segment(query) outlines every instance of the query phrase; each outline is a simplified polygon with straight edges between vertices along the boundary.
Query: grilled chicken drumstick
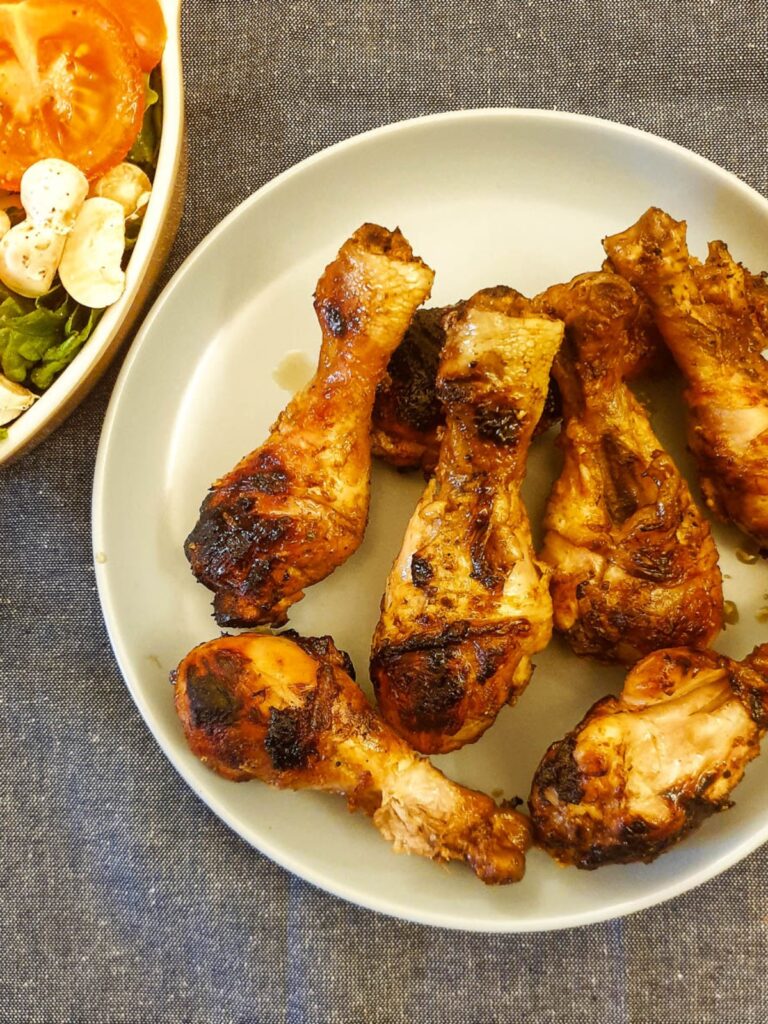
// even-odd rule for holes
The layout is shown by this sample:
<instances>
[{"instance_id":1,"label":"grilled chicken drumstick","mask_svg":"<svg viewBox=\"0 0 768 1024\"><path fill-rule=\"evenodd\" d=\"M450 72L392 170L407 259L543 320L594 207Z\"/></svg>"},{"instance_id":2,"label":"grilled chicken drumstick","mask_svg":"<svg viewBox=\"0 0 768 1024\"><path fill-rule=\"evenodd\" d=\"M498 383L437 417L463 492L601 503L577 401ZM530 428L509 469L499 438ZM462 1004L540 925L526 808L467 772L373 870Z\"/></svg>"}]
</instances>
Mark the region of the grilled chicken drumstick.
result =
<instances>
[{"instance_id":1,"label":"grilled chicken drumstick","mask_svg":"<svg viewBox=\"0 0 768 1024\"><path fill-rule=\"evenodd\" d=\"M551 585L555 627L563 632L575 652L631 664L652 650L673 646L707 646L722 627L723 601L718 555L709 527L694 503L687 484L653 432L645 411L622 380L626 358L634 359L630 337L642 306L631 285L612 272L582 274L567 284L552 287L536 301L566 323L566 340L552 367L562 396L564 424L559 443L564 455L563 470L551 493L545 516L545 537L541 557L552 569Z\"/></svg>"},{"instance_id":2,"label":"grilled chicken drumstick","mask_svg":"<svg viewBox=\"0 0 768 1024\"><path fill-rule=\"evenodd\" d=\"M606 251L615 269L651 300L660 332L687 381L685 396L689 411L688 440L698 462L702 488L708 506L723 519L730 520L763 545L768 545L768 364L759 353L768 346L765 315L765 286L733 260L723 242L711 242L707 260L703 265L688 255L685 222L678 222L660 209L651 208L631 228L603 240Z\"/></svg>"},{"instance_id":3,"label":"grilled chicken drumstick","mask_svg":"<svg viewBox=\"0 0 768 1024\"><path fill-rule=\"evenodd\" d=\"M248 633L221 638L198 646L183 659L175 674L176 707L192 750L210 769L236 782L256 778L280 788L325 790L346 796L350 810L362 809L398 852L413 853L439 861L464 860L486 884L518 881L524 873L526 851L530 844L530 822L508 805L499 806L489 797L451 782L425 759L416 754L383 723L352 679L350 660L336 649L329 637L305 639L291 633L276 636Z\"/></svg>"},{"instance_id":4,"label":"grilled chicken drumstick","mask_svg":"<svg viewBox=\"0 0 768 1024\"><path fill-rule=\"evenodd\" d=\"M401 549L388 578L380 619L373 639L371 673L383 717L418 750L431 753L446 752L476 739L491 725L502 706L522 692L531 674L530 656L545 647L551 635L552 611L545 570L534 557L527 515L519 497L529 444L546 396L551 362L562 339L563 324L531 311L530 302L509 288L483 290L450 314L438 378L438 394L446 409L447 423L436 470L410 522Z\"/></svg>"},{"instance_id":5,"label":"grilled chicken drumstick","mask_svg":"<svg viewBox=\"0 0 768 1024\"><path fill-rule=\"evenodd\" d=\"M366 223L344 245L318 282L314 304L323 335L317 372L311 383L294 397L275 423L266 442L215 483L201 507L199 519L184 547L195 576L214 592L214 613L221 625L284 624L289 606L302 598L304 588L326 577L358 548L364 533L369 508L371 412L376 389L392 352L399 345L416 309L429 294L434 274L414 253L401 233Z\"/></svg>"},{"instance_id":6,"label":"grilled chicken drumstick","mask_svg":"<svg viewBox=\"0 0 768 1024\"><path fill-rule=\"evenodd\" d=\"M551 746L536 771L529 803L539 844L562 863L590 869L609 863L650 861L701 824L708 815L731 806L730 794L742 778L747 763L759 754L759 743L768 726L768 647L765 643L740 663L710 651L681 648L655 652L640 662L628 673L621 696L599 700L573 732Z\"/></svg>"}]
</instances>

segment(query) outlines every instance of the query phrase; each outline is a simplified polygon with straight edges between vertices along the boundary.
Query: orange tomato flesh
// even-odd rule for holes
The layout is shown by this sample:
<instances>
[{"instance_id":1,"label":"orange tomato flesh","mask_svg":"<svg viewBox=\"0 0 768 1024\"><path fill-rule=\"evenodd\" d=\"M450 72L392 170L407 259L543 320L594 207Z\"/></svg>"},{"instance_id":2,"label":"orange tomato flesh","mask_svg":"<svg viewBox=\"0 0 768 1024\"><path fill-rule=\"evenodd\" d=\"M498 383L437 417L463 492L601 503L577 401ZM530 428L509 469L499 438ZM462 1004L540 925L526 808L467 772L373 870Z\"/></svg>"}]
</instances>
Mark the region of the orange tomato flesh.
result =
<instances>
[{"instance_id":1,"label":"orange tomato flesh","mask_svg":"<svg viewBox=\"0 0 768 1024\"><path fill-rule=\"evenodd\" d=\"M101 0L111 14L121 21L133 37L138 50L142 70L149 72L159 63L167 38L167 31L161 7L157 0Z\"/></svg>"},{"instance_id":2,"label":"orange tomato flesh","mask_svg":"<svg viewBox=\"0 0 768 1024\"><path fill-rule=\"evenodd\" d=\"M43 157L58 157L74 163L91 179L123 160L141 128L146 91L136 45L124 26L95 0L22 0L16 3L0 3L0 188L16 191L25 168Z\"/></svg>"}]
</instances>

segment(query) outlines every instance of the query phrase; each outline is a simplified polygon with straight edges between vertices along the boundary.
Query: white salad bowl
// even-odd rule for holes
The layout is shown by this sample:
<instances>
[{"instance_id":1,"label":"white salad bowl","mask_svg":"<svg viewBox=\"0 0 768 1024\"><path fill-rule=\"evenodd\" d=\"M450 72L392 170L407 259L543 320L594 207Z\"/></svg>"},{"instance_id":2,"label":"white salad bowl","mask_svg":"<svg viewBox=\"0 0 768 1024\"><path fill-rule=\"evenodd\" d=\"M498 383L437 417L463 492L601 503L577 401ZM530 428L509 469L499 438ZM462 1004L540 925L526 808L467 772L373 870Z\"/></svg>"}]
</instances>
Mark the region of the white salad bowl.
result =
<instances>
[{"instance_id":1,"label":"white salad bowl","mask_svg":"<svg viewBox=\"0 0 768 1024\"><path fill-rule=\"evenodd\" d=\"M126 269L126 286L121 298L107 309L83 348L33 406L7 426L7 437L0 441L0 466L11 462L39 443L61 424L93 387L106 369L140 316L155 281L163 268L181 218L186 172L184 137L183 79L180 46L180 0L161 0L168 32L168 37L161 64L163 95L163 119L158 160L151 198L146 210L143 224Z\"/></svg>"}]
</instances>

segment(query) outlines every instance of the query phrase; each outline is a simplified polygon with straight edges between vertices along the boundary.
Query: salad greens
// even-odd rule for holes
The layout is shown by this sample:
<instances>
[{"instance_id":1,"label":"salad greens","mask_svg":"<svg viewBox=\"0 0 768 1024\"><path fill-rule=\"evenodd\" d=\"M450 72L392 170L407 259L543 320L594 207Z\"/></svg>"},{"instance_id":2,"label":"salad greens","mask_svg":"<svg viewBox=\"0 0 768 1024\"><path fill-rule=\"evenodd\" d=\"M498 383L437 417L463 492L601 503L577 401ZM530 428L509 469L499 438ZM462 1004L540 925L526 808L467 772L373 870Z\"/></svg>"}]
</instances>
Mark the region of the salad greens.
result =
<instances>
[{"instance_id":1,"label":"salad greens","mask_svg":"<svg viewBox=\"0 0 768 1024\"><path fill-rule=\"evenodd\" d=\"M48 388L58 374L74 357L91 334L103 311L87 309L75 303L59 285L46 295L36 300L20 297L0 285L0 371L11 381L43 391Z\"/></svg>"}]
</instances>

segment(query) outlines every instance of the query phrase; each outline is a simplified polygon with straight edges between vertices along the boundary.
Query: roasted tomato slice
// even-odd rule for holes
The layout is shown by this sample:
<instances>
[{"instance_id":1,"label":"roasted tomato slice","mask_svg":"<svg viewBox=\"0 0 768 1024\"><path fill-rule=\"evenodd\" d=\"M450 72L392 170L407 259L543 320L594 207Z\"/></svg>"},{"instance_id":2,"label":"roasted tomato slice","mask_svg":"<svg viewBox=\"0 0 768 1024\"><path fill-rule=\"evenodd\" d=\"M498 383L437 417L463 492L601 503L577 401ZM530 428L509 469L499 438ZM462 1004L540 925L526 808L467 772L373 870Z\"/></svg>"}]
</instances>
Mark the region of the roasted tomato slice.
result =
<instances>
[{"instance_id":1,"label":"roasted tomato slice","mask_svg":"<svg viewBox=\"0 0 768 1024\"><path fill-rule=\"evenodd\" d=\"M127 29L95 0L24 0L14 3L0 3L0 188L17 190L24 170L38 159L51 156L69 160L93 179L123 159L140 130L144 110L145 86L137 48Z\"/></svg>"},{"instance_id":2,"label":"roasted tomato slice","mask_svg":"<svg viewBox=\"0 0 768 1024\"><path fill-rule=\"evenodd\" d=\"M167 37L166 27L161 7L157 0L99 0L109 11L122 22L132 35L138 49L142 69L147 72L151 71L160 61Z\"/></svg>"}]
</instances>

